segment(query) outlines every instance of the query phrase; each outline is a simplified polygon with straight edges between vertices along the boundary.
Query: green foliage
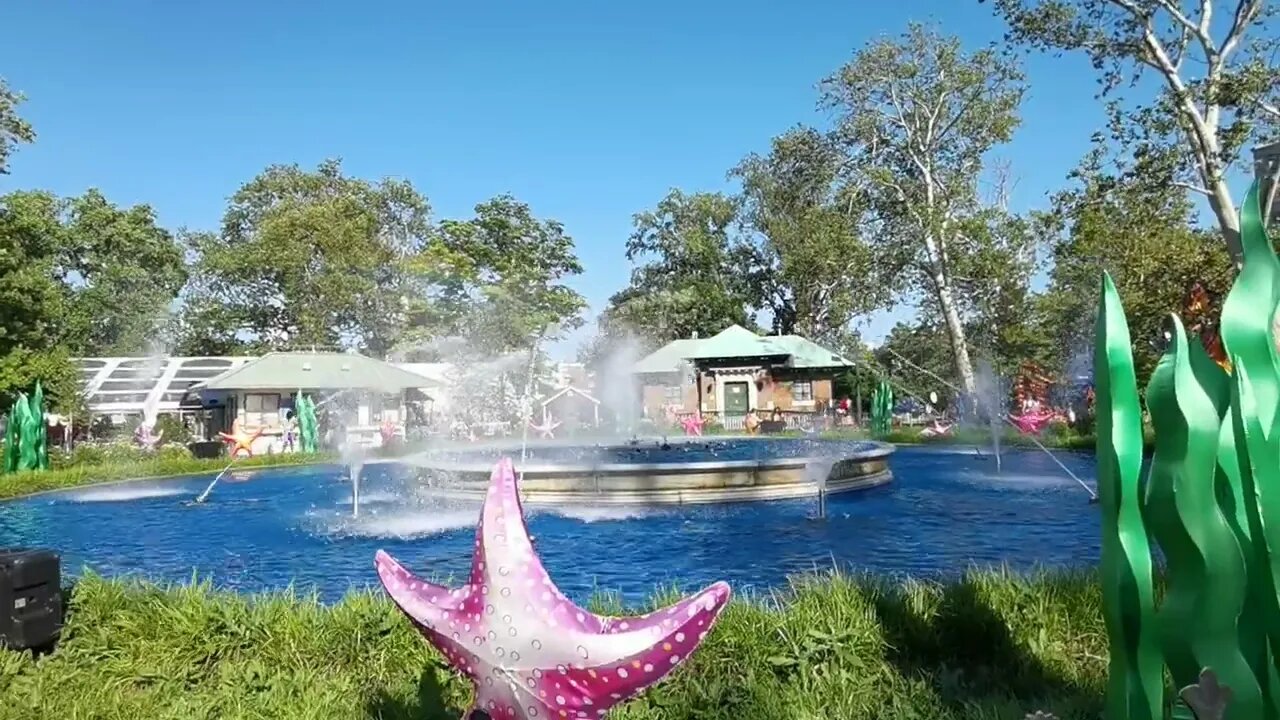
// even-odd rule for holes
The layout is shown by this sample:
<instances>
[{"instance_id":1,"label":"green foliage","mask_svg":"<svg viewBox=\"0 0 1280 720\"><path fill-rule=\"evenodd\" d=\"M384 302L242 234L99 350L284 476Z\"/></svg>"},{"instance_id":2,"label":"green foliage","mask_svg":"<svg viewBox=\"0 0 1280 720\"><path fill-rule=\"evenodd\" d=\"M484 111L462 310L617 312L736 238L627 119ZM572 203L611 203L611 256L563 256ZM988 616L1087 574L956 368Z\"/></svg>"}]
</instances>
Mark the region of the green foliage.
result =
<instances>
[{"instance_id":1,"label":"green foliage","mask_svg":"<svg viewBox=\"0 0 1280 720\"><path fill-rule=\"evenodd\" d=\"M35 139L35 134L30 124L17 114L17 108L25 99L23 95L12 90L4 80L0 77L0 175L8 174L8 160L18 143L32 143Z\"/></svg>"},{"instance_id":2,"label":"green foliage","mask_svg":"<svg viewBox=\"0 0 1280 720\"><path fill-rule=\"evenodd\" d=\"M754 328L753 309L757 295L749 277L754 266L753 253L734 232L739 220L739 202L719 193L686 193L674 188L651 210L634 215L634 231L626 245L626 258L634 263L629 286L611 297L600 321L604 334L627 332L656 347L676 338L709 337L734 324Z\"/></svg>"},{"instance_id":3,"label":"green foliage","mask_svg":"<svg viewBox=\"0 0 1280 720\"><path fill-rule=\"evenodd\" d=\"M195 459L185 447L176 445L162 446L153 453L147 453L131 445L120 443L97 445L79 444L71 455L50 448L50 470L39 472L22 472L0 475L0 500L41 492L126 480L212 473L222 470L227 464L226 458ZM334 462L337 456L327 453L292 453L242 458L236 461L236 468L257 468Z\"/></svg>"},{"instance_id":4,"label":"green foliage","mask_svg":"<svg viewBox=\"0 0 1280 720\"><path fill-rule=\"evenodd\" d=\"M468 221L447 220L441 223L425 251L411 260L416 290L408 300L411 321L408 341L443 336L465 336L472 351L492 355L527 349L534 336L556 339L561 332L579 327L586 300L563 282L583 272L571 239L559 221L537 219L530 207L507 194L475 206L475 216Z\"/></svg>"},{"instance_id":5,"label":"green foliage","mask_svg":"<svg viewBox=\"0 0 1280 720\"><path fill-rule=\"evenodd\" d=\"M338 161L327 161L311 172L294 165L269 167L234 193L223 217L221 234L197 233L184 238L196 258L178 339L182 348L223 347L238 335L247 335L252 346L263 348L305 345L334 346L351 337L367 352L383 356L406 322L401 301L408 289L407 261L427 243L429 206L407 181L387 179L375 184L345 176Z\"/></svg>"},{"instance_id":6,"label":"green foliage","mask_svg":"<svg viewBox=\"0 0 1280 720\"><path fill-rule=\"evenodd\" d=\"M1105 674L1097 581L1090 576L1057 574L1028 577L976 572L955 583L892 585L835 573L797 578L789 591L772 598L735 598L697 652L667 680L617 709L612 716L627 720L733 719L792 720L798 718L971 720L1022 717L1029 708L1043 708L1066 720L1096 718ZM163 588L136 582L104 580L90 573L71 592L69 621L58 652L38 662L24 655L0 651L0 704L14 720L51 717L145 718L380 718L457 718L470 701L468 687L381 593L355 591L333 607L291 592L249 597L215 591L203 584ZM597 612L622 612L620 599L606 595L591 603ZM670 592L657 594L638 611L660 607Z\"/></svg>"},{"instance_id":7,"label":"green foliage","mask_svg":"<svg viewBox=\"0 0 1280 720\"><path fill-rule=\"evenodd\" d=\"M743 221L753 233L755 257L752 282L758 297L755 303L769 309L775 333L798 334L831 348L842 349L850 343L849 322L889 302L886 282L880 278L870 248L860 235L865 208L840 177L844 157L833 139L811 128L799 127L773 139L767 156L748 155L729 175L742 181Z\"/></svg>"},{"instance_id":8,"label":"green foliage","mask_svg":"<svg viewBox=\"0 0 1280 720\"><path fill-rule=\"evenodd\" d=\"M1192 4L1171 0L994 0L993 5L1010 23L1009 39L1034 49L1053 52L1076 51L1088 56L1099 75L1100 96L1111 98L1109 135L1121 163L1136 174L1162 178L1206 196L1235 259L1240 259L1239 227L1227 180L1243 149L1274 134L1280 121L1280 75L1275 72L1275 52L1280 45L1275 5L1259 0L1226 3L1209 0Z\"/></svg>"},{"instance_id":9,"label":"green foliage","mask_svg":"<svg viewBox=\"0 0 1280 720\"><path fill-rule=\"evenodd\" d=\"M1098 303L1097 277L1104 272L1110 274L1125 305L1130 330L1134 343L1134 359L1138 377L1148 378L1164 346L1164 333L1169 313L1180 311L1193 285L1200 282L1211 297L1224 297L1234 274L1231 260L1216 236L1192 228L1193 208L1183 195L1168 192L1168 182L1142 176L1117 175L1108 171L1096 147L1074 174L1080 186L1054 195L1053 211L1041 218L1045 234L1049 236L1053 263L1049 286L1041 302L1044 318L1041 333L1049 338L1058 355L1048 366L1065 369L1086 345Z\"/></svg>"},{"instance_id":10,"label":"green foliage","mask_svg":"<svg viewBox=\"0 0 1280 720\"><path fill-rule=\"evenodd\" d=\"M153 209L145 205L122 209L110 203L99 191L91 189L81 197L59 198L47 192L15 192L0 198L0 246L5 249L3 264L14 274L0 274L0 306L11 306L14 313L5 315L6 334L0 337L0 350L7 335L14 344L36 349L61 345L74 355L141 353L165 324L169 306L187 278L181 249L169 232L157 226Z\"/></svg>"},{"instance_id":11,"label":"green foliage","mask_svg":"<svg viewBox=\"0 0 1280 720\"><path fill-rule=\"evenodd\" d=\"M979 181L991 150L1010 139L1019 122L1018 109L1025 88L1019 67L991 48L965 54L959 40L914 23L901 37L874 40L822 84L821 106L837 116L835 136L846 157L845 174L867 206L873 225L874 258L884 276L895 280L892 289L920 302L929 320L945 327L961 387L972 393L976 386L964 324L965 309L978 303L983 293L1027 272L1011 275L1008 269L1028 264L1033 240L1024 225L1010 218L1000 197L987 203L978 194Z\"/></svg>"}]
</instances>

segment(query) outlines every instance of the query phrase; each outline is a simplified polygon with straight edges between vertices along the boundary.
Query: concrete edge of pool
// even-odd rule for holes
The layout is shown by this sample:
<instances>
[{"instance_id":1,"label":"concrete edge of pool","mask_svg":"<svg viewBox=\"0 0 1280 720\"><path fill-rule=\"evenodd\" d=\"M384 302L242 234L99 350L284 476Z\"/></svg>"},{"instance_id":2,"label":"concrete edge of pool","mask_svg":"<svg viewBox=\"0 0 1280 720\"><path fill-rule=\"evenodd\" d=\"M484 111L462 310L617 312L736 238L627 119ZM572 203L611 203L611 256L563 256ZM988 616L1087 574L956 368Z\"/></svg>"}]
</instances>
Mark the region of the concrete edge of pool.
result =
<instances>
[{"instance_id":1,"label":"concrete edge of pool","mask_svg":"<svg viewBox=\"0 0 1280 720\"><path fill-rule=\"evenodd\" d=\"M521 492L524 501L530 504L659 505L778 500L816 497L822 489L815 477L811 464L829 465L824 489L828 495L858 491L881 486L893 481L887 458L896 450L888 443L874 443L873 447L831 458L797 457L759 460L635 463L574 464L533 464L517 468L522 473ZM492 462L441 461L419 463L416 468L419 481L431 487L434 495L464 500L480 500L486 495Z\"/></svg>"}]
</instances>

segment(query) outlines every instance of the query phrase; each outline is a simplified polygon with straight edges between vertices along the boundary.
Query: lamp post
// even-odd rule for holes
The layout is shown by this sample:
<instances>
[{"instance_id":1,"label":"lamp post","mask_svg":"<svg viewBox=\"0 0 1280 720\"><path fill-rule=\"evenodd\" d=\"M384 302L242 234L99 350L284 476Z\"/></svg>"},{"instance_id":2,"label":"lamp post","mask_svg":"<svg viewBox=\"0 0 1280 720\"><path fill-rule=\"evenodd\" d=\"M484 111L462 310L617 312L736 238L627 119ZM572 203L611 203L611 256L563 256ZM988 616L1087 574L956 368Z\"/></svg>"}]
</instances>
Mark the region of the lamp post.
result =
<instances>
[{"instance_id":1,"label":"lamp post","mask_svg":"<svg viewBox=\"0 0 1280 720\"><path fill-rule=\"evenodd\" d=\"M1253 151L1256 177L1259 184L1260 208L1264 224L1280 221L1280 202L1276 202L1280 194L1280 140L1268 144L1257 146Z\"/></svg>"}]
</instances>

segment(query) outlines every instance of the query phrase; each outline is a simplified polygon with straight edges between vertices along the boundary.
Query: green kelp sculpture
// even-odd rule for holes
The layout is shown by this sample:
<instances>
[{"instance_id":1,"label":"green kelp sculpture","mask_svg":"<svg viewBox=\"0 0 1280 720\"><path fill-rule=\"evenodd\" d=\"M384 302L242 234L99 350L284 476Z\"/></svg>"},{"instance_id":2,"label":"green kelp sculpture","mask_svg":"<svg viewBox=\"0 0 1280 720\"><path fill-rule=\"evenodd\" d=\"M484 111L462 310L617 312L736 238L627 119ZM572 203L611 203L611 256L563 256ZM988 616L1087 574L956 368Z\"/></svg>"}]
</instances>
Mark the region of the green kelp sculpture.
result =
<instances>
[{"instance_id":1,"label":"green kelp sculpture","mask_svg":"<svg viewBox=\"0 0 1280 720\"><path fill-rule=\"evenodd\" d=\"M3 469L5 473L30 470L48 469L47 438L47 428L44 419L43 391L37 382L35 393L30 397L21 392L15 400L7 418Z\"/></svg>"},{"instance_id":2,"label":"green kelp sculpture","mask_svg":"<svg viewBox=\"0 0 1280 720\"><path fill-rule=\"evenodd\" d=\"M314 400L300 391L296 397L295 406L301 450L306 453L313 453L318 451L318 434Z\"/></svg>"},{"instance_id":3,"label":"green kelp sculpture","mask_svg":"<svg viewBox=\"0 0 1280 720\"><path fill-rule=\"evenodd\" d=\"M1280 595L1275 581L1280 561L1280 371L1272 323L1280 298L1280 266L1260 222L1255 185L1240 213L1245 262L1222 309L1221 334L1232 366L1230 375L1213 361L1174 317L1170 346L1149 381L1146 400L1155 435L1155 450L1144 499L1140 492L1142 431L1129 335L1121 304L1110 278L1104 277L1095 348L1095 374L1097 385L1099 492L1102 511L1102 567L1104 604L1111 651L1106 717L1110 720L1152 720L1163 716L1163 666L1167 664L1176 687L1191 686L1209 667L1233 698L1224 716L1233 720L1279 719L1275 678L1280 647ZM1155 606L1148 535L1156 540L1164 554L1167 590L1159 608Z\"/></svg>"},{"instance_id":4,"label":"green kelp sculpture","mask_svg":"<svg viewBox=\"0 0 1280 720\"><path fill-rule=\"evenodd\" d=\"M16 412L11 412L6 418L5 444L3 455L3 462L0 466L0 472L9 473L17 471L19 463L20 434L19 429L20 423L16 420Z\"/></svg>"},{"instance_id":5,"label":"green kelp sculpture","mask_svg":"<svg viewBox=\"0 0 1280 720\"><path fill-rule=\"evenodd\" d=\"M1110 641L1109 677L1105 716L1110 720L1158 720L1163 717L1163 668L1154 621L1153 561L1142 515L1139 480L1143 456L1143 433L1129 331L1122 305L1109 275L1104 277L1101 304L1097 320L1095 355L1098 493L1102 516L1101 567L1105 621Z\"/></svg>"},{"instance_id":6,"label":"green kelp sculpture","mask_svg":"<svg viewBox=\"0 0 1280 720\"><path fill-rule=\"evenodd\" d=\"M34 392L30 399L30 405L31 415L36 423L36 431L33 439L36 458L36 468L43 470L48 469L49 465L47 442L48 430L48 425L45 419L45 405L42 384L37 380L35 384Z\"/></svg>"},{"instance_id":7,"label":"green kelp sculpture","mask_svg":"<svg viewBox=\"0 0 1280 720\"><path fill-rule=\"evenodd\" d=\"M872 396L871 421L871 428L874 433L882 435L887 434L891 431L894 399L892 389L887 381L882 380L874 390Z\"/></svg>"},{"instance_id":8,"label":"green kelp sculpture","mask_svg":"<svg viewBox=\"0 0 1280 720\"><path fill-rule=\"evenodd\" d=\"M1211 667L1234 694L1233 717L1261 718L1261 697L1257 678L1241 653L1238 626L1246 595L1246 568L1243 550L1217 499L1216 482L1219 432L1227 406L1228 388L1225 377L1198 343L1189 343L1181 322L1174 316L1172 344L1153 373L1146 395L1156 439L1146 495L1146 520L1166 559L1166 593L1158 615L1164 657L1176 686L1182 687L1196 683L1203 668Z\"/></svg>"}]
</instances>

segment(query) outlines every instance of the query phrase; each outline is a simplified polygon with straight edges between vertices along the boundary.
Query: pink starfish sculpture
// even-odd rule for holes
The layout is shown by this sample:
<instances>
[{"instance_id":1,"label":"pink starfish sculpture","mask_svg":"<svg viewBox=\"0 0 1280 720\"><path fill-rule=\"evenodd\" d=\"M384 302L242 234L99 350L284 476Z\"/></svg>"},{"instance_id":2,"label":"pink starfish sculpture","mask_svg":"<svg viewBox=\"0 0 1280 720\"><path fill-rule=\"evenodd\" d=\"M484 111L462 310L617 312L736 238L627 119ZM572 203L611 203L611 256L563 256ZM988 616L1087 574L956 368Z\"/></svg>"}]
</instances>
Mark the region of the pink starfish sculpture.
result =
<instances>
[{"instance_id":1,"label":"pink starfish sculpture","mask_svg":"<svg viewBox=\"0 0 1280 720\"><path fill-rule=\"evenodd\" d=\"M477 533L470 582L454 590L418 579L382 550L376 554L375 567L389 595L454 668L468 676L475 684L475 704L470 712L482 711L495 719L597 718L618 703L660 680L693 652L707 634L730 597L730 587L722 581L667 608L637 617L620 618L597 616L573 604L556 587L536 556L525 524L511 460L503 458L494 469Z\"/></svg>"},{"instance_id":2,"label":"pink starfish sculpture","mask_svg":"<svg viewBox=\"0 0 1280 720\"><path fill-rule=\"evenodd\" d=\"M541 438L550 439L554 439L554 430L562 424L554 420L554 416L548 416L540 426L530 422L529 427L538 433Z\"/></svg>"},{"instance_id":3,"label":"pink starfish sculpture","mask_svg":"<svg viewBox=\"0 0 1280 720\"><path fill-rule=\"evenodd\" d=\"M1019 415L1009 415L1010 419L1020 432L1033 435L1038 434L1051 422L1058 418L1059 414L1053 411L1041 411L1037 412L1030 412Z\"/></svg>"},{"instance_id":4,"label":"pink starfish sculpture","mask_svg":"<svg viewBox=\"0 0 1280 720\"><path fill-rule=\"evenodd\" d=\"M703 428L705 421L699 413L682 418L680 422L686 435L693 436L701 436L703 433Z\"/></svg>"}]
</instances>

